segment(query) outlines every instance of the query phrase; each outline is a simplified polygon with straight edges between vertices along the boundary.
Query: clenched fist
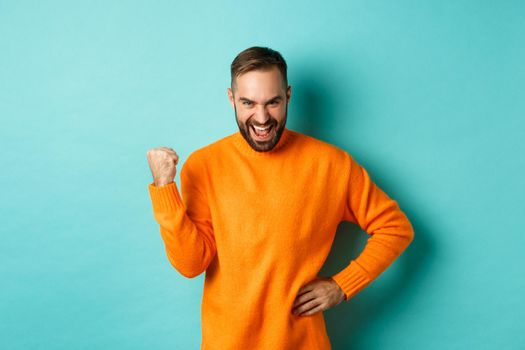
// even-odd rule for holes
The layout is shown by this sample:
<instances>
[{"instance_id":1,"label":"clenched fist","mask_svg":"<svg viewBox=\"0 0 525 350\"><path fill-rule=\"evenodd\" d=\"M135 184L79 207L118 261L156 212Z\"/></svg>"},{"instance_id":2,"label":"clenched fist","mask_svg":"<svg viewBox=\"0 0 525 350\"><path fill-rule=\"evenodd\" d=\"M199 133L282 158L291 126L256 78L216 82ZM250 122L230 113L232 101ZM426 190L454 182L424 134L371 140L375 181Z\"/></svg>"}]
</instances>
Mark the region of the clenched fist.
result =
<instances>
[{"instance_id":1,"label":"clenched fist","mask_svg":"<svg viewBox=\"0 0 525 350\"><path fill-rule=\"evenodd\" d=\"M160 187L173 182L174 178L176 174L176 165L178 161L178 156L176 152L172 149L167 147L160 147L158 148L154 148L147 151L147 156L150 169L151 170L155 186Z\"/></svg>"}]
</instances>

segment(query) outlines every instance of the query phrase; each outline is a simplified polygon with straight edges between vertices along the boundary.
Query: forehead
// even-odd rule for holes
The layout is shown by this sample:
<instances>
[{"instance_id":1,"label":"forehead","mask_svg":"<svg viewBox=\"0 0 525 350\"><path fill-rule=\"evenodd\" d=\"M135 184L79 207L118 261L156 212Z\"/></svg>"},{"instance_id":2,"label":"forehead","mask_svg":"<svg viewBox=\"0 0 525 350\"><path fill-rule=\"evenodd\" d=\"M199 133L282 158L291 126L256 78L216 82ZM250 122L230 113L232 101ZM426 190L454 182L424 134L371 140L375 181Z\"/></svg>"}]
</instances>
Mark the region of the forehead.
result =
<instances>
[{"instance_id":1,"label":"forehead","mask_svg":"<svg viewBox=\"0 0 525 350\"><path fill-rule=\"evenodd\" d=\"M281 73L277 67L271 67L273 68L262 70L255 70L244 73L236 77L236 90L240 96L263 97L270 95L277 95L284 92Z\"/></svg>"}]
</instances>

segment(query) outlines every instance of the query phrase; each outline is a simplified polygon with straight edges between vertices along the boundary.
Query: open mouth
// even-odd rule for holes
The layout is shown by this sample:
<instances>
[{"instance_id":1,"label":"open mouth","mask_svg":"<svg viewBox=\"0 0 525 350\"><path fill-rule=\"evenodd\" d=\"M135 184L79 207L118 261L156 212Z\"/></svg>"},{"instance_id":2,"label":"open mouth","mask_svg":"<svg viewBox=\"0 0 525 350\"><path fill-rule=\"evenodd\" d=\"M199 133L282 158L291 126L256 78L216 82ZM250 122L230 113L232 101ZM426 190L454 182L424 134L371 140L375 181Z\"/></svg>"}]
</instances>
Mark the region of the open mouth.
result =
<instances>
[{"instance_id":1,"label":"open mouth","mask_svg":"<svg viewBox=\"0 0 525 350\"><path fill-rule=\"evenodd\" d=\"M253 126L255 125L250 125L251 132L253 137L257 140L265 140L269 139L272 132L274 128L273 123L272 125L264 127L264 128Z\"/></svg>"}]
</instances>

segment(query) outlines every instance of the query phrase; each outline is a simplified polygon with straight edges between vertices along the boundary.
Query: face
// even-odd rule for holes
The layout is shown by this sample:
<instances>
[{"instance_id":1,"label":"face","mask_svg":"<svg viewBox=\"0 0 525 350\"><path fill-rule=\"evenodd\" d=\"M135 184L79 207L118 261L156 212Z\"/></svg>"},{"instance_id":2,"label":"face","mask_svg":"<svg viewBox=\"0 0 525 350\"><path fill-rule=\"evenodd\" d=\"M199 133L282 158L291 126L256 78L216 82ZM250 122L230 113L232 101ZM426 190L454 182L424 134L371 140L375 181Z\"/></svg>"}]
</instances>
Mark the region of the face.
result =
<instances>
[{"instance_id":1,"label":"face","mask_svg":"<svg viewBox=\"0 0 525 350\"><path fill-rule=\"evenodd\" d=\"M254 150L261 152L265 152L273 149L278 142L286 125L288 104L290 100L291 90L290 85L285 89L283 85L281 74L277 67L273 67L270 69L249 71L237 77L236 76L234 90L228 88L228 94L231 104L235 111L236 120L241 134Z\"/></svg>"}]
</instances>

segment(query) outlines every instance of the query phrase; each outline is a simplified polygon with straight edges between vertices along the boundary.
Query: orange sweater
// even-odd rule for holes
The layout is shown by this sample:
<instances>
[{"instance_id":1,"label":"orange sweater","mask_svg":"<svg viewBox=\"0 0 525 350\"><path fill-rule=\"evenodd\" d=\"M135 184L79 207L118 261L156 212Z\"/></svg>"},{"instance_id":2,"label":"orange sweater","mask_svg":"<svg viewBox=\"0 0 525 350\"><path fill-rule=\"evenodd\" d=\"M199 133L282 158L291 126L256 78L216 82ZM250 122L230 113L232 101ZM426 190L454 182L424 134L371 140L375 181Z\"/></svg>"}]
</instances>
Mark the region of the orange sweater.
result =
<instances>
[{"instance_id":1,"label":"orange sweater","mask_svg":"<svg viewBox=\"0 0 525 350\"><path fill-rule=\"evenodd\" d=\"M411 224L396 202L373 183L366 171L349 154L333 145L286 128L277 146L271 152L261 153L253 150L238 131L191 153L180 170L181 193L174 182L164 186L148 185L155 219L158 223L169 261L182 275L192 278L206 271L201 311L202 325L202 349L209 350L322 350L331 349L322 312L308 316L292 315L292 306L299 289L317 276L330 251L337 227L343 221L354 222L371 236L360 255L345 268L332 277L346 294L346 301L364 288L391 264L411 242L414 234Z\"/></svg>"}]
</instances>

